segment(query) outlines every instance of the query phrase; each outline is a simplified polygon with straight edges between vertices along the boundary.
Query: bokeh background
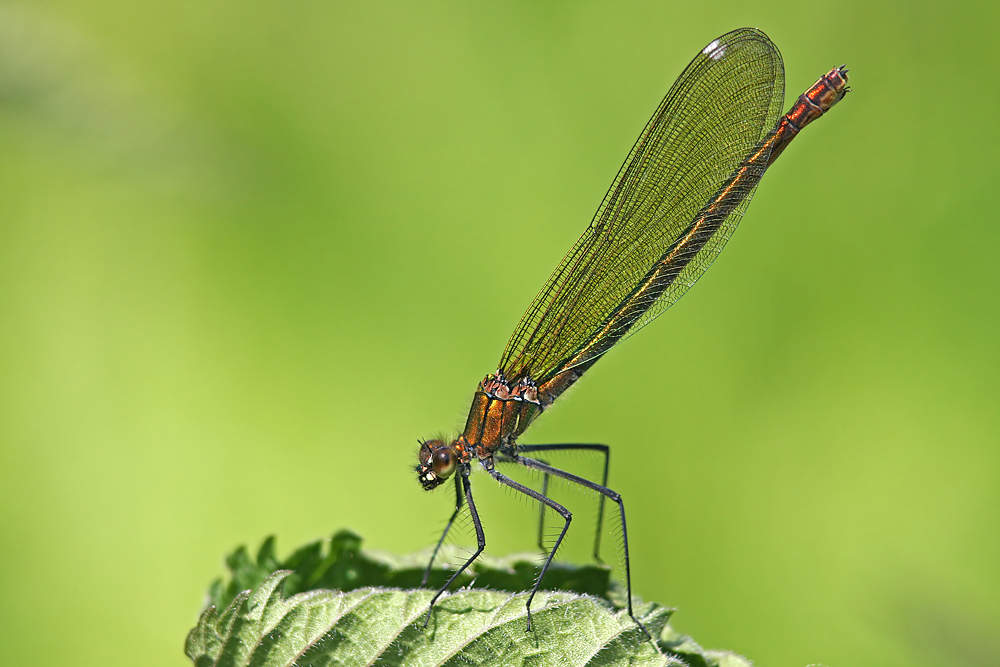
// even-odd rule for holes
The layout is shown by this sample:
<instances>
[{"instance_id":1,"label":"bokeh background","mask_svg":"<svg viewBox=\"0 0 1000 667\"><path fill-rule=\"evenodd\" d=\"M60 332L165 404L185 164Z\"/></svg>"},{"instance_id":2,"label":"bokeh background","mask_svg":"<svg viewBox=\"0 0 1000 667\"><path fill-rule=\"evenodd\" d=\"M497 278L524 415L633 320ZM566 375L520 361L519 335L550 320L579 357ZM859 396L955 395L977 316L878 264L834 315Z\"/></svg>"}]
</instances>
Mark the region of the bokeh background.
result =
<instances>
[{"instance_id":1,"label":"bokeh background","mask_svg":"<svg viewBox=\"0 0 1000 667\"><path fill-rule=\"evenodd\" d=\"M997 8L989 3L841 2L272 3L247 1L153 2L44 0L0 5L0 640L3 664L185 665L181 647L226 552L276 533L282 552L346 526L361 532L369 547L409 554L431 543L450 509L451 493L424 494L412 476L416 438L459 430L476 384L493 367L524 307L591 217L641 127L686 62L713 37L745 24L763 28L784 53L789 101L835 64L849 63L854 94L802 135L770 170L737 234L714 267L667 315L613 352L529 432L527 442L603 442L613 444L612 483L627 499L637 594L679 608L674 625L708 646L736 650L764 665L994 665L1000 663L1000 300L1000 233L994 193L998 176ZM532 511L476 476L490 551L498 555L533 547Z\"/></svg>"}]
</instances>

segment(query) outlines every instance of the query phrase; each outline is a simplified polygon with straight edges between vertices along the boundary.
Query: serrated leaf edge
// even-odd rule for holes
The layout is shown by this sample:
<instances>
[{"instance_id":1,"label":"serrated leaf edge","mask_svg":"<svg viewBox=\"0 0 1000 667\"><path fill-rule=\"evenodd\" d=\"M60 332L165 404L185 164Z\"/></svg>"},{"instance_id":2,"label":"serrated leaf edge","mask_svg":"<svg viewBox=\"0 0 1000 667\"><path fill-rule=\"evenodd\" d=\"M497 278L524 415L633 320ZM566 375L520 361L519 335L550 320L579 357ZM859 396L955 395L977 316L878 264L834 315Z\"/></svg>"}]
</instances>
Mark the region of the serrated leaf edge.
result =
<instances>
[{"instance_id":1,"label":"serrated leaf edge","mask_svg":"<svg viewBox=\"0 0 1000 667\"><path fill-rule=\"evenodd\" d=\"M383 592L396 592L411 595L421 590L386 587L375 587L346 592L322 589L302 592L287 598L281 598L280 583L294 572L287 570L273 572L255 593L250 590L241 591L214 623L210 619L214 614L214 606L206 609L197 627L213 630L221 647L227 644L241 614L244 621L260 623L255 644L246 654L246 663L250 663L265 637L295 608L313 599L329 596L346 598L353 593L365 592L343 608L312 641L306 642L296 656L296 660L325 637L341 620L374 595ZM482 626L463 636L460 644L442 657L439 664L444 664L493 630L518 622L526 622L527 610L523 603L528 593L471 588L463 588L443 596L439 602L468 593L484 592L510 595L507 599L492 611ZM567 591L545 591L549 596L566 596L542 607L532 609L533 615L548 614L578 601L589 601L620 621L624 611L614 609L607 601L595 596ZM408 616L390 641L378 647L376 658L388 651L405 629L417 622L426 612L426 606L420 605ZM635 628L623 623L588 656L588 661L621 637ZM668 613L672 610L653 604L640 620L650 620L658 613ZM654 648L665 658L678 659L665 655L655 643ZM518 603L519 609L512 613L510 607ZM222 652L210 664L217 665ZM274 617L269 623L264 620L273 613Z\"/></svg>"}]
</instances>

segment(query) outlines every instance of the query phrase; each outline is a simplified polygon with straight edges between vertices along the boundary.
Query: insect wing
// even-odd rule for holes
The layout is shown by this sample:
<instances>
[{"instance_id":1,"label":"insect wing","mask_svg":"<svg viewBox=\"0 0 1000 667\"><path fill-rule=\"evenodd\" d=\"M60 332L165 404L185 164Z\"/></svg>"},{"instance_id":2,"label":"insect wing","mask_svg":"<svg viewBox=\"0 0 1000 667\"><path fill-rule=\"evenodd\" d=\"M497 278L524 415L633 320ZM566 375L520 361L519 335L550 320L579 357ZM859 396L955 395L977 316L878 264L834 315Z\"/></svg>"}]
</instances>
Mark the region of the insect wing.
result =
<instances>
[{"instance_id":1,"label":"insect wing","mask_svg":"<svg viewBox=\"0 0 1000 667\"><path fill-rule=\"evenodd\" d=\"M682 72L640 135L606 195L589 227L553 272L520 321L505 350L499 368L511 381L528 376L541 383L559 372L587 345L596 350L589 362L672 306L704 272L734 231L766 166L765 158L742 183L741 199L721 213L709 239L690 256L679 256L675 275L664 289L654 292L637 317L609 328L617 309L632 297L644 279L689 230L691 224L757 146L770 134L781 114L784 95L784 66L776 46L760 30L745 28L725 34L707 45Z\"/></svg>"}]
</instances>

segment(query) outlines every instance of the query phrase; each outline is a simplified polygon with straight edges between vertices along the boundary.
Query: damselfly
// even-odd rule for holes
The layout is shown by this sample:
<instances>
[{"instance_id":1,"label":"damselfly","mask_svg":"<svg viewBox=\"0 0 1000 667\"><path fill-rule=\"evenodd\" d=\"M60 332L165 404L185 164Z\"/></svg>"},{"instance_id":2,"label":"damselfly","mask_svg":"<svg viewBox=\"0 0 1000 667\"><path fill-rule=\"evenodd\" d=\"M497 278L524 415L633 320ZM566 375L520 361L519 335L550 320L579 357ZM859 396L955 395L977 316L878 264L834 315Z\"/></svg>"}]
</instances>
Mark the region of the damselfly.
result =
<instances>
[{"instance_id":1,"label":"damselfly","mask_svg":"<svg viewBox=\"0 0 1000 667\"><path fill-rule=\"evenodd\" d=\"M571 511L547 496L497 471L496 463L515 463L596 491L618 505L622 536L628 614L649 637L633 611L625 511L621 495L607 487L608 446L575 444L523 445L516 441L530 424L608 350L655 318L682 296L708 268L735 230L764 172L802 128L822 115L849 92L846 67L833 68L802 95L783 117L784 75L782 59L775 45L760 30L745 28L725 34L703 48L674 83L637 140L586 231L559 264L527 310L510 339L496 370L478 385L463 433L450 443L435 439L421 442L416 473L423 488L430 491L454 476L456 507L431 557L431 564L464 503L468 508L477 537L477 549L432 599L425 626L436 601L485 548L485 536L473 498L470 475L474 458L498 482L526 495L563 517L563 527L547 556L527 601L527 626L531 629L531 602L571 523ZM600 484L566 472L526 454L575 449L595 450L604 455L604 474ZM594 554L599 549L600 520Z\"/></svg>"}]
</instances>

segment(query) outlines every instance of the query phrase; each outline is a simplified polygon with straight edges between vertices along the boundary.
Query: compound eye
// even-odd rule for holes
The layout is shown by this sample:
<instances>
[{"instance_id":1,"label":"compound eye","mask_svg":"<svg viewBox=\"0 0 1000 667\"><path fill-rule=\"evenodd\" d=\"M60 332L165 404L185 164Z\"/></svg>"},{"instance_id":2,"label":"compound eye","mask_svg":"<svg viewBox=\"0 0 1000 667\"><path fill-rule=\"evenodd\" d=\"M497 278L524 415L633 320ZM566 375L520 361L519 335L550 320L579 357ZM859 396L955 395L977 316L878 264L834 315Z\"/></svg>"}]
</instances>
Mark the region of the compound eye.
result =
<instances>
[{"instance_id":1,"label":"compound eye","mask_svg":"<svg viewBox=\"0 0 1000 667\"><path fill-rule=\"evenodd\" d=\"M457 466L457 457L453 449L449 447L441 447L433 453L431 462L433 470L436 476L441 479L446 479L453 474Z\"/></svg>"}]
</instances>

